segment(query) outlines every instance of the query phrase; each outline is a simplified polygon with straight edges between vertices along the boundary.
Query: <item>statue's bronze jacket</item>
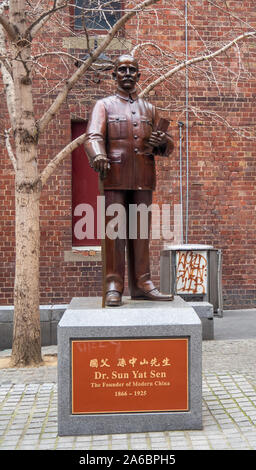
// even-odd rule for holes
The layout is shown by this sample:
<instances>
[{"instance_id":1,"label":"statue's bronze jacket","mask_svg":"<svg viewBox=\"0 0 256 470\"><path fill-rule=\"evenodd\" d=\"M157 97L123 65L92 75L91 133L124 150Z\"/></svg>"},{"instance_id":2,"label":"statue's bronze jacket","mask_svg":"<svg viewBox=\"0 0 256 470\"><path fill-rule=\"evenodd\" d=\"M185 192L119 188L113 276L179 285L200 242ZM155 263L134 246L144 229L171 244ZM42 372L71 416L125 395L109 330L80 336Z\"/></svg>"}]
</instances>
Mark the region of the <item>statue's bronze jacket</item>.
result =
<instances>
[{"instance_id":1,"label":"statue's bronze jacket","mask_svg":"<svg viewBox=\"0 0 256 470\"><path fill-rule=\"evenodd\" d=\"M155 189L156 180L154 155L167 156L173 151L173 143L171 137L167 135L167 144L157 148L149 147L148 140L157 123L158 119L157 113L155 107L146 101L137 97L136 91L130 94L118 89L115 95L97 101L93 109L87 126L85 144L85 150L92 165L94 158L98 155L106 155L110 161L111 166L107 176L104 180L104 189L139 190L151 190Z\"/></svg>"}]
</instances>

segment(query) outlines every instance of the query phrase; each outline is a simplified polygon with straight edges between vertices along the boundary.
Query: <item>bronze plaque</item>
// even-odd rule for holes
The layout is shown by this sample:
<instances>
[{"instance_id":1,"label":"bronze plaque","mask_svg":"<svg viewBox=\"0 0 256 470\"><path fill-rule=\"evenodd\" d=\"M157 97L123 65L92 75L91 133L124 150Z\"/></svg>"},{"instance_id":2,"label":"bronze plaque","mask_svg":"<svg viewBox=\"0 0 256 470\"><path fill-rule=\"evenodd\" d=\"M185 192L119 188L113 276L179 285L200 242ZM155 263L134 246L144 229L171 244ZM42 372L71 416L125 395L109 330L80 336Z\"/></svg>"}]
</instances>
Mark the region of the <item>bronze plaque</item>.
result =
<instances>
[{"instance_id":1,"label":"bronze plaque","mask_svg":"<svg viewBox=\"0 0 256 470\"><path fill-rule=\"evenodd\" d=\"M188 354L188 338L173 338L169 339L121 339L99 340L72 340L72 414L119 413L185 411L189 411Z\"/></svg>"}]
</instances>

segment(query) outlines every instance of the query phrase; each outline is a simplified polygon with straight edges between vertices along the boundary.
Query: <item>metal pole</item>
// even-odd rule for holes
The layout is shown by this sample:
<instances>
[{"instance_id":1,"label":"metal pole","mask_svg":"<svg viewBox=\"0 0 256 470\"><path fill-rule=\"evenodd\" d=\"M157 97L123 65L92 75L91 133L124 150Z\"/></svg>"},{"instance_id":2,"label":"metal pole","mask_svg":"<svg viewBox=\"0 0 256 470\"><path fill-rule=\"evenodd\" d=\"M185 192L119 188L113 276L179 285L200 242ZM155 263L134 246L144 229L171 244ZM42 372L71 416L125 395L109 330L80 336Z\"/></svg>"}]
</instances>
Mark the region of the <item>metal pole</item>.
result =
<instances>
[{"instance_id":1,"label":"metal pole","mask_svg":"<svg viewBox=\"0 0 256 470\"><path fill-rule=\"evenodd\" d=\"M180 148L179 147L180 152L180 215L181 233L181 244L185 243L184 242L183 237L183 190L182 171L182 130L184 126L184 123L180 121L178 122L179 130L180 144L179 142Z\"/></svg>"},{"instance_id":2,"label":"metal pole","mask_svg":"<svg viewBox=\"0 0 256 470\"><path fill-rule=\"evenodd\" d=\"M188 214L189 204L189 144L189 137L188 133L189 117L188 109L189 101L189 86L188 67L186 67L186 81L185 85L186 89L186 224L185 239L186 245L188 242L188 234L189 218ZM188 0L185 0L185 48L186 62L188 59Z\"/></svg>"}]
</instances>

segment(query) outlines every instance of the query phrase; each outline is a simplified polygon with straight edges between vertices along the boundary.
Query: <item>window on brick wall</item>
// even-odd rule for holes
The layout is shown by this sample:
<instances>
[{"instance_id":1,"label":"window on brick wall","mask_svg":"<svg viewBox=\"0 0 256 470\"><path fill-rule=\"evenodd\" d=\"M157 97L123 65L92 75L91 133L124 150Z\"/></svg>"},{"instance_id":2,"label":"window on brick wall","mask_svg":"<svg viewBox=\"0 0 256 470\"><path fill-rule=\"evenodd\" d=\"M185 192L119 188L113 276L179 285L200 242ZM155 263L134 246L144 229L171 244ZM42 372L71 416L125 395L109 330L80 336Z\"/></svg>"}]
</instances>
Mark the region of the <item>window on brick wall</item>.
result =
<instances>
[{"instance_id":1,"label":"window on brick wall","mask_svg":"<svg viewBox=\"0 0 256 470\"><path fill-rule=\"evenodd\" d=\"M118 1L114 0L113 1L101 0L75 0L74 17L74 25L75 29L84 29L84 24L87 29L94 30L107 30L114 25L121 15L121 11L122 1Z\"/></svg>"},{"instance_id":2,"label":"window on brick wall","mask_svg":"<svg viewBox=\"0 0 256 470\"><path fill-rule=\"evenodd\" d=\"M72 246L77 247L100 246L101 242L100 238L97 238L97 228L99 231L99 225L98 216L100 219L100 214L97 214L97 196L99 196L98 181L98 174L90 166L83 145L81 145L72 152ZM73 140L86 131L86 122L72 122L72 140Z\"/></svg>"}]
</instances>

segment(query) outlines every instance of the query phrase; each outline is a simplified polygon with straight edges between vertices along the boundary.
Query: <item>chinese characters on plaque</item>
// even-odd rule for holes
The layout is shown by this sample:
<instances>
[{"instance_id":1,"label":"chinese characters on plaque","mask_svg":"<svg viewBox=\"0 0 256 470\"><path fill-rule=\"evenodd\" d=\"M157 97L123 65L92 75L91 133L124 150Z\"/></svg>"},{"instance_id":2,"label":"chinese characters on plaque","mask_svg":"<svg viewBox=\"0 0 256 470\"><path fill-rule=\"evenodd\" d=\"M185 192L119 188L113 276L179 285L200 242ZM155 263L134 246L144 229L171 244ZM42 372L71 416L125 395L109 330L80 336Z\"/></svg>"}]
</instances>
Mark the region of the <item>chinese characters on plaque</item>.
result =
<instances>
[{"instance_id":1,"label":"chinese characters on plaque","mask_svg":"<svg viewBox=\"0 0 256 470\"><path fill-rule=\"evenodd\" d=\"M139 358L133 357L126 359L122 357L123 358L119 358L116 364L116 367L126 367L129 363L133 368L136 364L142 366L146 365L150 365L152 367L166 366L170 366L170 360L169 358L165 358L159 361L156 357L152 358L153 359L148 360L144 357L142 361L137 359ZM99 367L111 367L110 363L109 362L109 358L101 359L99 360L95 358L90 361L90 367L98 368Z\"/></svg>"}]
</instances>

